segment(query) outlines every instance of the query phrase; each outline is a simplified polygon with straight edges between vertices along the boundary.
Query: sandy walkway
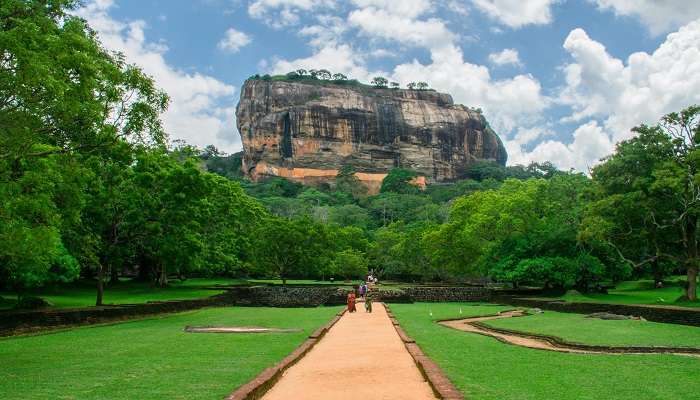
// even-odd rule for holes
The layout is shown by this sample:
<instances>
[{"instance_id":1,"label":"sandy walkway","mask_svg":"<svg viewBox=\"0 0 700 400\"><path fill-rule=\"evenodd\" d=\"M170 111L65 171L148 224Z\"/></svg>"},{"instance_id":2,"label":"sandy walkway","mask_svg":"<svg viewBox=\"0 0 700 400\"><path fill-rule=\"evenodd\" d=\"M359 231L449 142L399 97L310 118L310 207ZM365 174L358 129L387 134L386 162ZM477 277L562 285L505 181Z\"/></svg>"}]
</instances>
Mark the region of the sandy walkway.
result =
<instances>
[{"instance_id":1,"label":"sandy walkway","mask_svg":"<svg viewBox=\"0 0 700 400\"><path fill-rule=\"evenodd\" d=\"M287 399L400 399L404 400L419 399L435 399L433 392L422 376L397 334L390 321L382 304L374 303L374 313L367 315L361 302L356 313L346 313L311 351L296 364L286 371L279 381L263 398L264 400Z\"/></svg>"}]
</instances>

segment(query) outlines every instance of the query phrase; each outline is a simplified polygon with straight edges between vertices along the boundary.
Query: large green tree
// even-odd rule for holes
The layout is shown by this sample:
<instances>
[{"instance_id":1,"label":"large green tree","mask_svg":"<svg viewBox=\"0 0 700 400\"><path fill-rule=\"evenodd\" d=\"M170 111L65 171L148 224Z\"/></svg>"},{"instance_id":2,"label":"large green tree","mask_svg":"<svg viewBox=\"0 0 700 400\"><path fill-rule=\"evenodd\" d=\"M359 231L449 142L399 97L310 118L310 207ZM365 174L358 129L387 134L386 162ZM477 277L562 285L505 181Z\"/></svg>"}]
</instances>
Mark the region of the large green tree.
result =
<instances>
[{"instance_id":1,"label":"large green tree","mask_svg":"<svg viewBox=\"0 0 700 400\"><path fill-rule=\"evenodd\" d=\"M597 240L603 240L616 251L621 259L638 268L648 265L658 278L670 261L687 272L687 299L697 300L696 286L699 258L698 250L700 205L700 123L700 106L692 106L680 112L666 115L657 126L642 125L632 130L638 135L618 145L615 153L593 170L592 175L598 187L600 199L593 205L587 232L588 236Z\"/></svg>"}]
</instances>

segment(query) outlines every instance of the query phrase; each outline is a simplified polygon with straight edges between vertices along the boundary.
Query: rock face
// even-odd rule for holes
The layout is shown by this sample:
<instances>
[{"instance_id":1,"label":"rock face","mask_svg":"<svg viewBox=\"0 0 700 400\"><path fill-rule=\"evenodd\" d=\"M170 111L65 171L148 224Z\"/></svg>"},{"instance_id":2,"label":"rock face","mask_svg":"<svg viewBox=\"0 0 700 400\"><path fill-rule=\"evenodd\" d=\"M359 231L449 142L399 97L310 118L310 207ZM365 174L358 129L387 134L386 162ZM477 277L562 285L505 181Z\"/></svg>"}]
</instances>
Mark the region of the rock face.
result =
<instances>
[{"instance_id":1,"label":"rock face","mask_svg":"<svg viewBox=\"0 0 700 400\"><path fill-rule=\"evenodd\" d=\"M359 179L369 186L370 192L377 192L382 180L390 169L397 167L412 169L422 176L421 182L447 181L462 178L469 165L479 160L492 160L505 165L507 155L500 138L494 133L481 113L464 106L454 104L451 95L430 91L416 91L393 89L377 89L364 86L350 86L319 82L271 81L250 78L244 84L236 113L238 128L242 138L244 153L242 167L245 175L255 180L265 176L281 176L308 184L332 182L341 166L348 164L354 166Z\"/></svg>"}]
</instances>

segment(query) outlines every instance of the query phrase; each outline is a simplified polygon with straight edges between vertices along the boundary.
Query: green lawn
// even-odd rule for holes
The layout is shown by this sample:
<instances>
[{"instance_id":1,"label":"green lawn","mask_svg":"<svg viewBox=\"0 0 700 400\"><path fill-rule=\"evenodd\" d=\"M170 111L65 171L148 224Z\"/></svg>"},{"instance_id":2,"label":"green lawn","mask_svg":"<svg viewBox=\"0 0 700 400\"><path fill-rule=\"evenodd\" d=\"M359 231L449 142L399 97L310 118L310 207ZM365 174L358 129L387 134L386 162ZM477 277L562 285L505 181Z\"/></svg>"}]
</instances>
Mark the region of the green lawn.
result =
<instances>
[{"instance_id":1,"label":"green lawn","mask_svg":"<svg viewBox=\"0 0 700 400\"><path fill-rule=\"evenodd\" d=\"M550 335L559 337L571 342L596 345L631 346L653 346L700 347L700 328L688 326L631 320L604 320L593 318L587 318L581 314L573 314L545 311L545 313L522 317L488 321L485 323L490 326L531 333Z\"/></svg>"},{"instance_id":2,"label":"green lawn","mask_svg":"<svg viewBox=\"0 0 700 400\"><path fill-rule=\"evenodd\" d=\"M0 339L0 399L106 399L115 400L150 399L207 399L218 400L288 354L314 330L331 319L340 307L301 308L295 309L267 308L231 308L206 309L144 320L120 323L114 325L86 327L56 333L25 337ZM267 334L198 334L182 332L185 325L261 326L284 328L301 328L304 332Z\"/></svg>"},{"instance_id":3,"label":"green lawn","mask_svg":"<svg viewBox=\"0 0 700 400\"><path fill-rule=\"evenodd\" d=\"M175 300L201 298L221 293L224 290L209 290L204 288L219 285L239 284L243 281L228 279L190 279L183 282L173 281L168 288L153 287L150 283L125 280L115 284L109 284L105 286L104 304L144 303L150 301ZM82 281L76 283L46 287L30 291L27 295L42 297L54 304L57 308L95 306L96 289L92 283ZM16 300L16 294L7 292L0 292L0 296L7 300ZM10 308L15 304L11 301L6 301L0 305L0 309L5 308Z\"/></svg>"},{"instance_id":4,"label":"green lawn","mask_svg":"<svg viewBox=\"0 0 700 400\"><path fill-rule=\"evenodd\" d=\"M632 281L622 282L616 285L616 288L609 290L607 294L593 293L574 295L566 295L558 298L573 302L599 302L623 304L644 304L665 305L689 307L700 307L700 302L677 301L677 299L683 295L683 291L679 283L672 283L663 288L655 289L653 280L640 280L638 281Z\"/></svg>"},{"instance_id":5,"label":"green lawn","mask_svg":"<svg viewBox=\"0 0 700 400\"><path fill-rule=\"evenodd\" d=\"M512 307L450 303L391 304L391 309L409 335L413 337L425 352L442 367L456 386L466 394L469 399L518 400L560 399L593 400L603 399L630 400L648 399L685 400L700 392L700 382L697 378L697 372L700 367L700 359L691 357L668 355L603 355L569 354L529 349L501 343L495 339L476 334L462 332L438 325L434 320L459 317L459 307L463 310L462 316L472 316L489 314ZM600 335L605 336L606 332L601 330Z\"/></svg>"}]
</instances>

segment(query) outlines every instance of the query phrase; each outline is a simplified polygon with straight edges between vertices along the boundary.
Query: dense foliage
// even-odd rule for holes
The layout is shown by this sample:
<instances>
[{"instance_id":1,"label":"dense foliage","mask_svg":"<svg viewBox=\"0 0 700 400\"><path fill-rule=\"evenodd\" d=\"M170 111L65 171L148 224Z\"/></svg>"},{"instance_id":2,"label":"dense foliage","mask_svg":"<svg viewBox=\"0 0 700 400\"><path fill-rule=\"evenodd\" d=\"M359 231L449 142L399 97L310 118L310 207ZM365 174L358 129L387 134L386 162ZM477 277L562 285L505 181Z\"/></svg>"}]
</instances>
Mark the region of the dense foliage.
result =
<instances>
[{"instance_id":1,"label":"dense foliage","mask_svg":"<svg viewBox=\"0 0 700 400\"><path fill-rule=\"evenodd\" d=\"M592 170L591 176L558 170L549 163L505 167L489 161L476 162L465 172L467 180L419 187L416 172L400 168L390 170L377 195L370 195L349 164L341 169L334 183L311 188L279 177L252 183L241 176L241 154L224 155L211 145L201 150L182 144L168 147L159 116L169 101L149 77L118 55L104 49L84 21L68 13L76 4L71 0L5 0L0 7L0 262L0 286L19 292L41 285L84 278L96 280L98 305L106 283L128 274L164 287L173 276L183 280L190 275L252 276L288 278L358 278L372 270L381 278L409 281L490 281L514 286L533 285L561 291L572 287L589 292L633 275L651 274L658 282L673 272L688 273L687 298L694 300L698 268L699 164L698 142L700 106L667 115L658 126L639 126L634 138L619 144L615 153ZM323 70L298 71L283 78L353 83L343 75ZM375 86L397 86L377 76ZM421 82L415 87L424 91L428 85Z\"/></svg>"}]
</instances>

